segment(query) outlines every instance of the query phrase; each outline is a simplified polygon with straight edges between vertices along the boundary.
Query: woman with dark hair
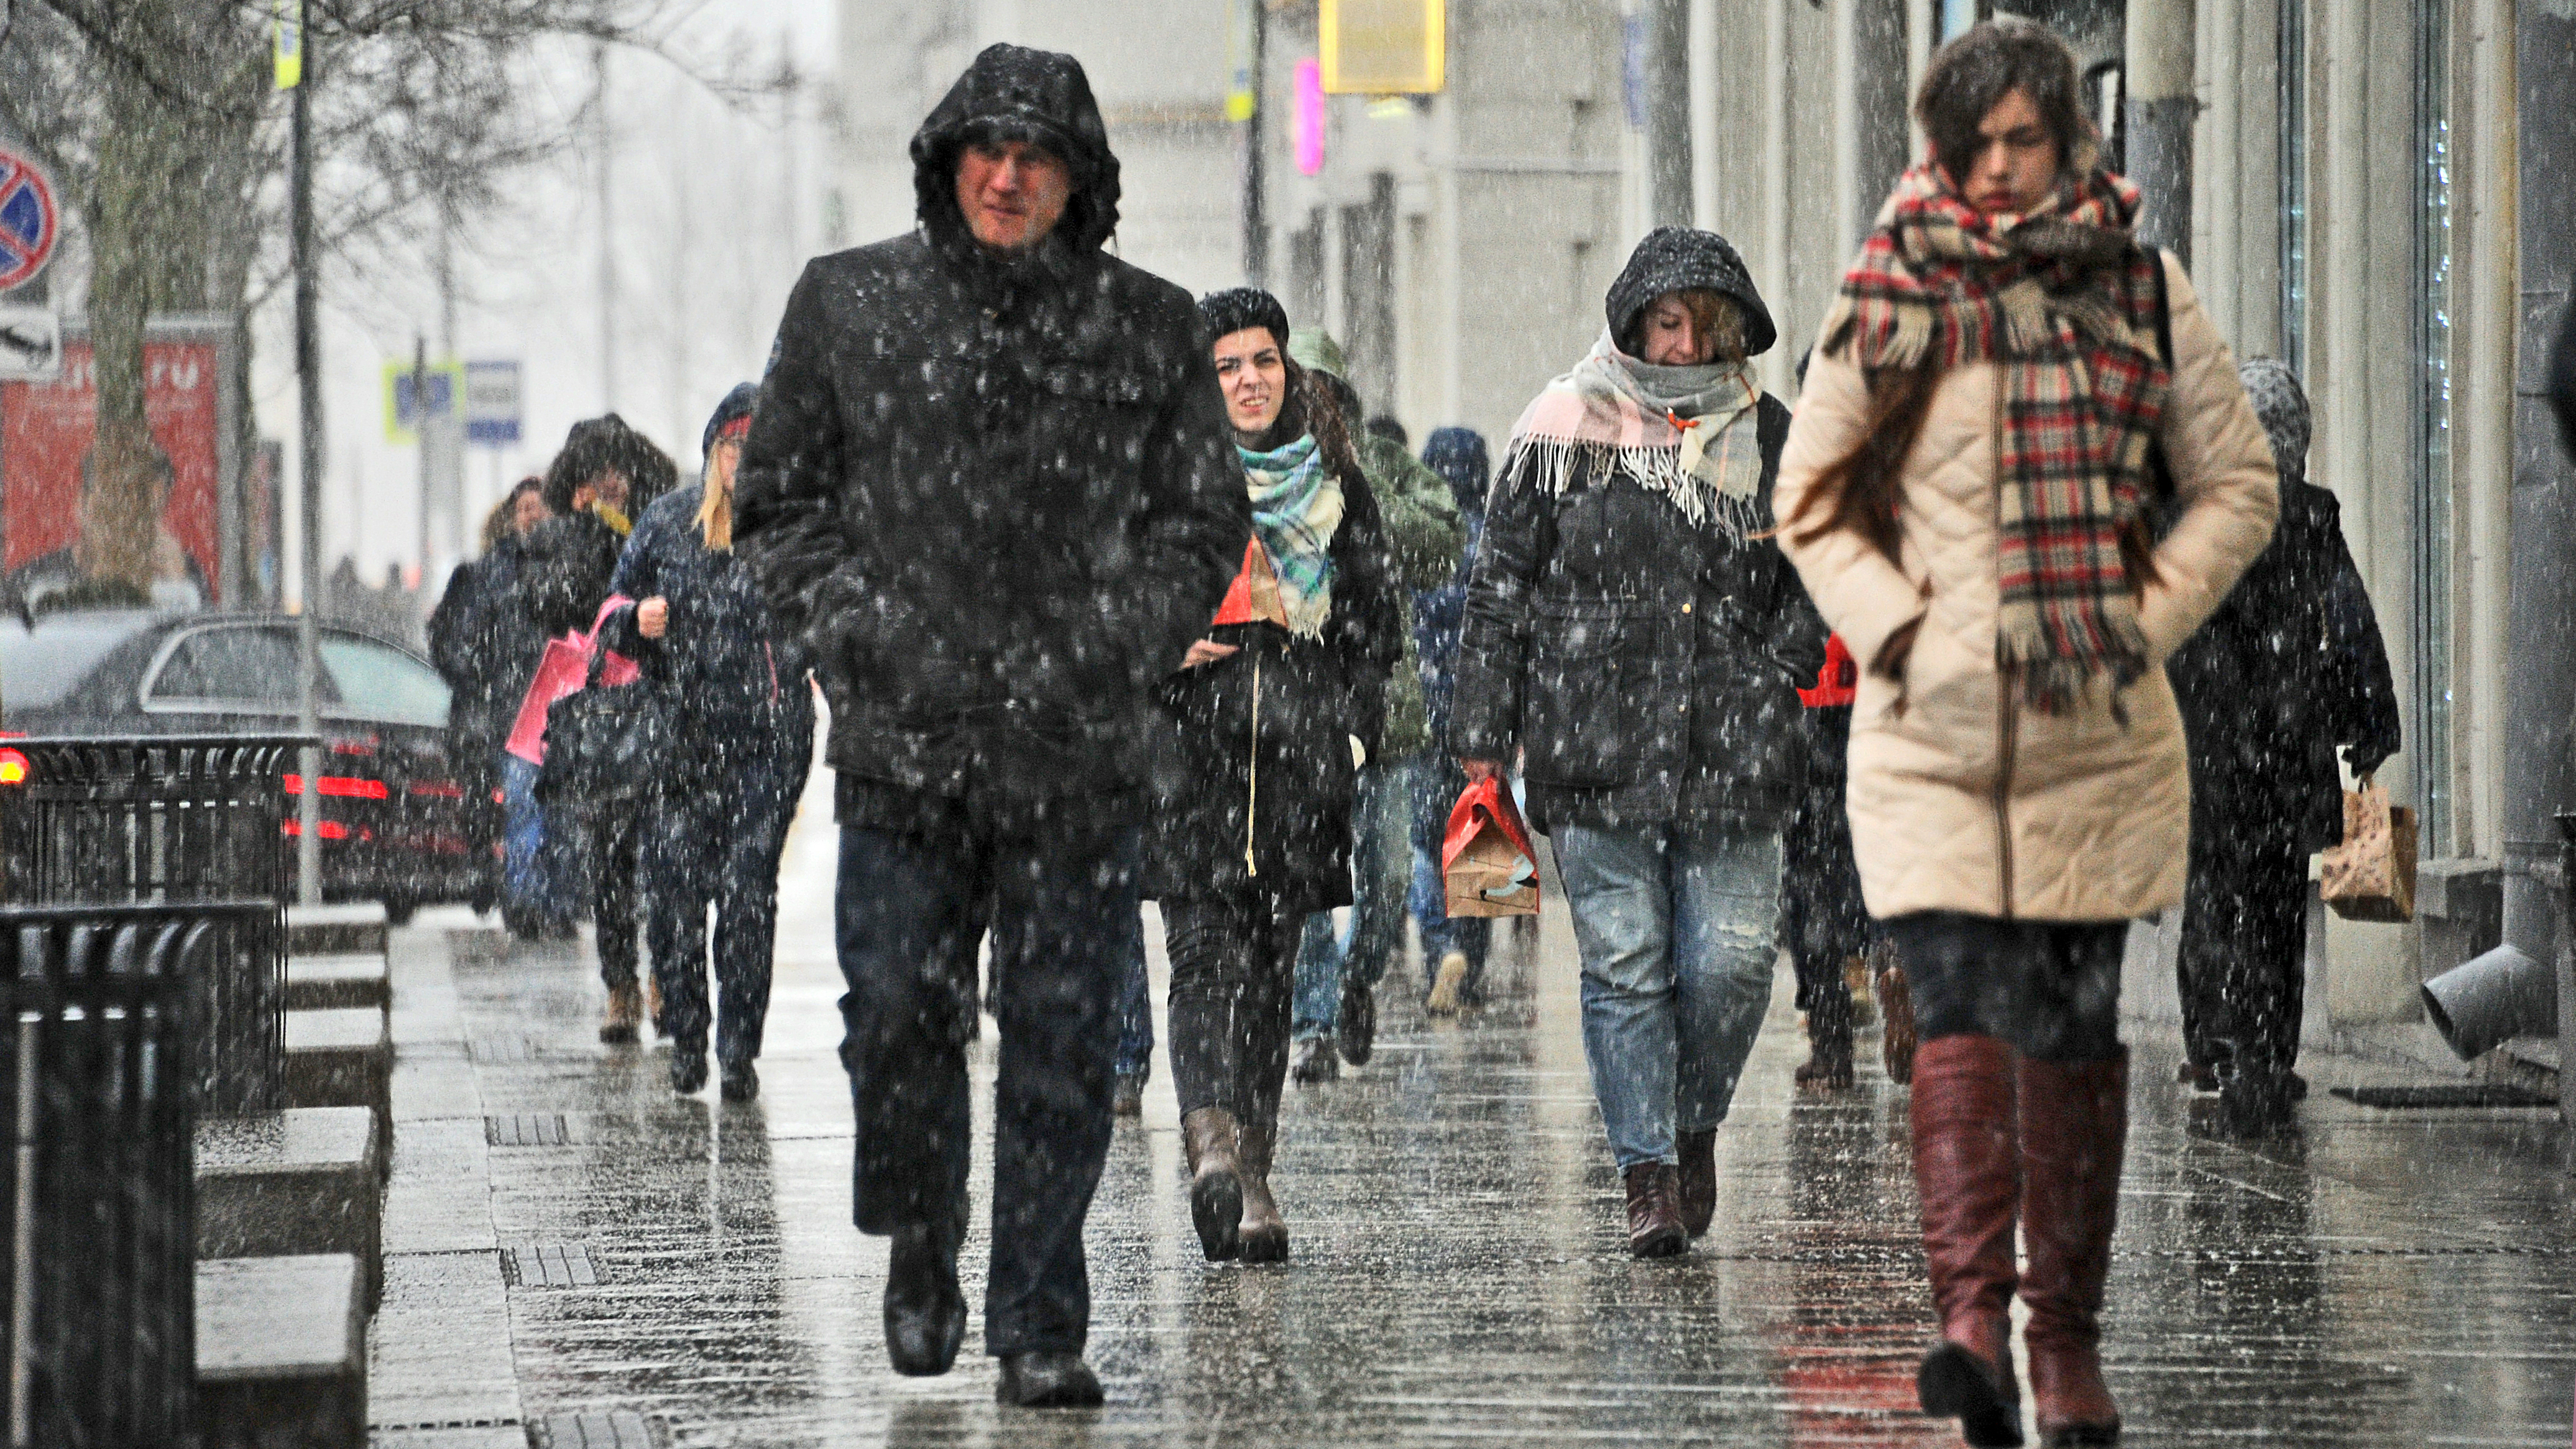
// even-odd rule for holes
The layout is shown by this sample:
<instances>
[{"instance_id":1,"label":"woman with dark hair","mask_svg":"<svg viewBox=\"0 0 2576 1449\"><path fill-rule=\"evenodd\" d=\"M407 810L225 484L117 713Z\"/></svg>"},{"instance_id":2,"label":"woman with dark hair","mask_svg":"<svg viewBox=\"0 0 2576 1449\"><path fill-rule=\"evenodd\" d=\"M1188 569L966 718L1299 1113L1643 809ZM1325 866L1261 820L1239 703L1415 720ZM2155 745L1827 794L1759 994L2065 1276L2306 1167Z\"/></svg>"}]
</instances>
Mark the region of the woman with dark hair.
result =
<instances>
[{"instance_id":1,"label":"woman with dark hair","mask_svg":"<svg viewBox=\"0 0 2576 1449\"><path fill-rule=\"evenodd\" d=\"M2125 1135L2128 1060L2116 1030L2125 923L2182 901L2191 803L2183 728L2160 665L2226 594L2269 537L2278 497L2270 451L2226 350L2179 266L2133 236L2139 192L2099 166L2069 51L2040 25L2003 19L1976 27L1935 56L1914 107L1934 152L1900 179L1824 323L1781 474L1782 544L1861 668L1848 755L1848 802L1865 903L1893 939L1910 981L1919 1036L1911 1103L1914 1162L1940 1335L1917 1380L1925 1412L1959 1417L1971 1445L2021 1443L2007 1311L2016 1288L2030 1310L2026 1342L2040 1434L2051 1444L2115 1443L2120 1419L2098 1369L2099 1322ZM2028 1268L2016 1271L2017 1219Z\"/></svg>"},{"instance_id":2,"label":"woman with dark hair","mask_svg":"<svg viewBox=\"0 0 2576 1449\"><path fill-rule=\"evenodd\" d=\"M1495 776L1521 752L1531 821L1552 838L1582 959L1581 993L1585 1054L1626 1198L1628 1249L1640 1259L1678 1255L1711 1224L1717 1196L1715 1141L1771 995L1780 881L1780 832L1800 793L1804 756L1797 686L1822 664L1824 629L1770 538L1771 496L1789 411L1755 384L1748 360L1773 345L1775 326L1733 247L1714 233L1664 226L1641 241L1605 299L1607 329L1589 353L1523 411L1494 486L1467 601L1452 720L1453 744L1470 779Z\"/></svg>"},{"instance_id":3,"label":"woman with dark hair","mask_svg":"<svg viewBox=\"0 0 2576 1449\"><path fill-rule=\"evenodd\" d=\"M1157 797L1147 844L1145 895L1161 900L1171 971L1167 1042L1190 1166L1192 1219L1209 1260L1283 1261L1289 1233L1269 1188L1288 1055L1294 965L1306 916L1351 901L1351 813L1357 764L1377 743L1388 675L1401 650L1400 625L1378 509L1329 390L1287 356L1285 310L1266 291L1239 289L1207 295L1199 304L1252 499L1254 526L1239 573L1208 629L1164 685L1155 721Z\"/></svg>"},{"instance_id":4,"label":"woman with dark hair","mask_svg":"<svg viewBox=\"0 0 2576 1449\"><path fill-rule=\"evenodd\" d=\"M463 813L482 876L473 903L479 912L501 903L506 924L515 932L540 932L552 896L531 878L542 837L531 798L514 805L503 788L503 746L542 650L542 639L514 606L525 536L546 517L539 478L524 478L490 510L481 533L481 555L457 566L425 626L430 656L454 695L447 735L450 761L463 797ZM517 833L510 823L520 809L526 812L529 835L515 850L503 843Z\"/></svg>"},{"instance_id":5,"label":"woman with dark hair","mask_svg":"<svg viewBox=\"0 0 2576 1449\"><path fill-rule=\"evenodd\" d=\"M723 1100L748 1101L760 1091L756 1068L772 979L779 859L811 761L814 712L802 651L776 624L749 570L733 552L733 479L758 394L747 382L729 392L705 426L701 485L673 490L644 511L618 563L611 592L638 601L613 613L603 637L662 685L672 708L673 777L694 782L648 796L642 857L647 937L661 1004L656 1027L671 1042L670 1077L675 1092L693 1094L705 1084L711 1020ZM710 953L716 987L711 1011L707 982Z\"/></svg>"},{"instance_id":6,"label":"woman with dark hair","mask_svg":"<svg viewBox=\"0 0 2576 1449\"><path fill-rule=\"evenodd\" d=\"M676 481L676 464L614 413L576 423L545 476L544 497L554 515L529 535L521 598L523 611L544 638L591 629L609 593L618 558L632 527L627 507L657 498ZM603 1043L636 1042L646 1006L639 981L636 903L644 808L641 799L619 800L563 800L548 822L577 821L581 827L595 923L595 945L608 994L600 1034Z\"/></svg>"}]
</instances>

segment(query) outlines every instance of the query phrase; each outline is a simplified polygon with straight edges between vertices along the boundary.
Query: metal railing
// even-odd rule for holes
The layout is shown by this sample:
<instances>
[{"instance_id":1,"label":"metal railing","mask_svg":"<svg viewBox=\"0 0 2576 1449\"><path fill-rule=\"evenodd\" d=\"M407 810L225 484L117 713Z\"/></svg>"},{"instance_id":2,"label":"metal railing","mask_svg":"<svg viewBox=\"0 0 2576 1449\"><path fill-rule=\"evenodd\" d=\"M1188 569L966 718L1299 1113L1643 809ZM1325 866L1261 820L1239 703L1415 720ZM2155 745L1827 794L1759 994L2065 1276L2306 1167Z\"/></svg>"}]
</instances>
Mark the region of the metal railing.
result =
<instances>
[{"instance_id":1,"label":"metal railing","mask_svg":"<svg viewBox=\"0 0 2576 1449\"><path fill-rule=\"evenodd\" d=\"M199 982L224 970L227 946L268 918L270 902L0 908L0 1114L12 1150L0 1155L0 1203L7 1206L8 1246L0 1261L8 1445L183 1445L194 1441L195 1361L192 1135Z\"/></svg>"},{"instance_id":2,"label":"metal railing","mask_svg":"<svg viewBox=\"0 0 2576 1449\"><path fill-rule=\"evenodd\" d=\"M208 900L261 902L265 911L228 917L216 930L208 969L195 975L199 1110L221 1114L272 1109L280 1102L286 960L284 910L294 887L292 844L283 831L289 805L284 780L309 738L291 735L175 735L6 740L26 760L26 779L0 788L0 904L84 906Z\"/></svg>"}]
</instances>

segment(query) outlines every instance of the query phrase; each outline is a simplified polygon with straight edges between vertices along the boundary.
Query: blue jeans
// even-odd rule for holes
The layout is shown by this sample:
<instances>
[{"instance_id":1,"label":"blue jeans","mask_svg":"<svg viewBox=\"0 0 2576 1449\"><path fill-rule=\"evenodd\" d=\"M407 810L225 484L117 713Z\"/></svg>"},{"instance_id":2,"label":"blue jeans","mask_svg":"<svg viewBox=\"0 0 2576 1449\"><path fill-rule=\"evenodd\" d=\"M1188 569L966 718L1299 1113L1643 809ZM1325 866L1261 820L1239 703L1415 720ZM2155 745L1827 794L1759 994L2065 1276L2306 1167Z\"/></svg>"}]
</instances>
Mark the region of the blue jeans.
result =
<instances>
[{"instance_id":1,"label":"blue jeans","mask_svg":"<svg viewBox=\"0 0 2576 1449\"><path fill-rule=\"evenodd\" d=\"M541 768L506 752L500 754L504 823L503 902L514 921L541 928L569 916L575 870L568 831L554 826L534 792Z\"/></svg>"},{"instance_id":2,"label":"blue jeans","mask_svg":"<svg viewBox=\"0 0 2576 1449\"><path fill-rule=\"evenodd\" d=\"M1335 932L1330 911L1314 912L1305 921L1297 958L1291 1025L1292 1037L1302 1039L1335 1031L1341 995L1347 987L1372 990L1383 974L1389 957L1401 947L1406 895L1405 809L1411 798L1414 774L1426 756L1420 754L1364 765L1358 773L1353 815L1352 867L1354 902L1346 930Z\"/></svg>"},{"instance_id":3,"label":"blue jeans","mask_svg":"<svg viewBox=\"0 0 2576 1449\"><path fill-rule=\"evenodd\" d=\"M1140 913L1131 912L1124 920L1125 938L1120 948L1124 956L1117 992L1116 1017L1118 1036L1114 1070L1121 1076L1149 1077L1154 1038L1150 985ZM1141 842L1131 836L1131 865L1141 850Z\"/></svg>"},{"instance_id":4,"label":"blue jeans","mask_svg":"<svg viewBox=\"0 0 2576 1449\"><path fill-rule=\"evenodd\" d=\"M835 904L838 956L844 976L842 1061L850 1077L854 1115L854 1220L860 1231L883 1235L912 1224L962 1230L973 1128L967 1054L977 1035L977 948L990 932L992 1008L1000 1026L985 1341L988 1354L1083 1350L1090 1307L1083 1229L1112 1135L1113 1011L1125 934L1136 930L1137 879L1115 840L1068 835L1050 840L994 838L963 824L937 839L844 824Z\"/></svg>"},{"instance_id":5,"label":"blue jeans","mask_svg":"<svg viewBox=\"0 0 2576 1449\"><path fill-rule=\"evenodd\" d=\"M1724 1121L1737 1082L1766 1012L1776 962L1780 851L1776 834L1697 825L1608 830L1565 825L1552 836L1580 950L1583 1034L1595 1091L1618 1167L1676 1162L1675 1133L1713 1130Z\"/></svg>"},{"instance_id":6,"label":"blue jeans","mask_svg":"<svg viewBox=\"0 0 2576 1449\"><path fill-rule=\"evenodd\" d=\"M1455 761L1425 753L1415 773L1410 830L1412 855L1411 912L1421 934L1426 991L1435 982L1439 961L1452 951L1464 956L1469 965L1463 991L1470 1000L1479 999L1491 934L1491 918L1449 918L1445 912L1446 893L1442 856L1448 816L1468 783Z\"/></svg>"}]
</instances>

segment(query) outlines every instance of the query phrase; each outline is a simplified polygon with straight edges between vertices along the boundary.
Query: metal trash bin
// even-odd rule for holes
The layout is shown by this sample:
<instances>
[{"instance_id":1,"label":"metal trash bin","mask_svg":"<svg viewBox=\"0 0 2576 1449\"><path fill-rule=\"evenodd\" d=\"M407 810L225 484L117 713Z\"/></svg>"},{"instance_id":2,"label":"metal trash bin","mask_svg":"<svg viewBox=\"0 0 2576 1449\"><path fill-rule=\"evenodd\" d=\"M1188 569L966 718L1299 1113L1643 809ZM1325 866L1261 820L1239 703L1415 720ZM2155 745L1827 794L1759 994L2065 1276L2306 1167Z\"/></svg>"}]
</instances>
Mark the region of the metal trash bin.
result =
<instances>
[{"instance_id":1,"label":"metal trash bin","mask_svg":"<svg viewBox=\"0 0 2576 1449\"><path fill-rule=\"evenodd\" d=\"M216 965L199 976L199 1111L225 1113L270 1110L281 1104L286 952L284 913L294 885L292 844L282 829L290 811L283 778L312 738L292 735L172 735L17 739L0 743L24 757L24 780L0 787L0 903L15 905L93 905L215 900L265 902L260 919L228 915L211 947Z\"/></svg>"}]
</instances>

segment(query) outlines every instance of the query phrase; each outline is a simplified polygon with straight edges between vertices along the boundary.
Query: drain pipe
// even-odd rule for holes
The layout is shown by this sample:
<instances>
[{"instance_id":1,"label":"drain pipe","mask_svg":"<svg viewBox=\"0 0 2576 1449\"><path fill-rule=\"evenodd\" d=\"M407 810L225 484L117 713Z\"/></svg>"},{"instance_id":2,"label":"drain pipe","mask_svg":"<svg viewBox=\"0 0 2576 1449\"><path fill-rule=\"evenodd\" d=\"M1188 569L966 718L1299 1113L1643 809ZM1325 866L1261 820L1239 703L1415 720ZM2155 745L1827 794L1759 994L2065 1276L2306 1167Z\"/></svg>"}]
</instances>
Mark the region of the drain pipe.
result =
<instances>
[{"instance_id":1,"label":"drain pipe","mask_svg":"<svg viewBox=\"0 0 2576 1449\"><path fill-rule=\"evenodd\" d=\"M2193 128L2197 109L2195 90L2195 0L2126 0L2125 38L2127 108L2125 116L2127 175L2143 193L2143 210L2136 230L2141 241L2174 253L2188 269L2191 261Z\"/></svg>"}]
</instances>

